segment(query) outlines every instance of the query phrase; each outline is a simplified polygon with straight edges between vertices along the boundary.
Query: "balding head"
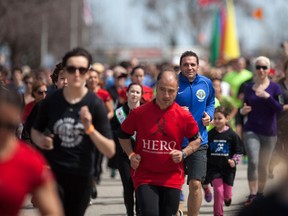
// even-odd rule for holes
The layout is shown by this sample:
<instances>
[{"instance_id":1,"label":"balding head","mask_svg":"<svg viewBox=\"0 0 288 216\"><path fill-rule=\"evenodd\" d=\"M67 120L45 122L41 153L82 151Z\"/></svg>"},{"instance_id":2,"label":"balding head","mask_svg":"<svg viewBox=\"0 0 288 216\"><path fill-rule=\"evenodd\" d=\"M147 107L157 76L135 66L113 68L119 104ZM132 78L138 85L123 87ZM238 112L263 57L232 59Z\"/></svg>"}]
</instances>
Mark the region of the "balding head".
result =
<instances>
[{"instance_id":1,"label":"balding head","mask_svg":"<svg viewBox=\"0 0 288 216\"><path fill-rule=\"evenodd\" d=\"M167 70L161 71L157 78L156 97L156 102L159 106L161 109L165 109L172 105L174 102L177 94L178 88L178 78L177 74L173 71Z\"/></svg>"}]
</instances>

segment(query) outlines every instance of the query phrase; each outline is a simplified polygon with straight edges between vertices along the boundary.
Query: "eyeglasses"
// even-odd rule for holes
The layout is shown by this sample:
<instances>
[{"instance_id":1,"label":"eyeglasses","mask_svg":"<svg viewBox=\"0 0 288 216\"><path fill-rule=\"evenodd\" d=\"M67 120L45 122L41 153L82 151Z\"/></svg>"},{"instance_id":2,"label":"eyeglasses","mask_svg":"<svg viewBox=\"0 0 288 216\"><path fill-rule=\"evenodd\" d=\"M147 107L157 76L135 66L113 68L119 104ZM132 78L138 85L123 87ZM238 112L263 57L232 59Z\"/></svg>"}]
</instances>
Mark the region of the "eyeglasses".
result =
<instances>
[{"instance_id":1,"label":"eyeglasses","mask_svg":"<svg viewBox=\"0 0 288 216\"><path fill-rule=\"evenodd\" d=\"M255 69L256 67L256 70L262 70L260 69L267 70L268 68L268 66L266 66L256 65Z\"/></svg>"},{"instance_id":2,"label":"eyeglasses","mask_svg":"<svg viewBox=\"0 0 288 216\"><path fill-rule=\"evenodd\" d=\"M47 91L37 91L37 93L38 95L42 95L47 94Z\"/></svg>"},{"instance_id":3,"label":"eyeglasses","mask_svg":"<svg viewBox=\"0 0 288 216\"><path fill-rule=\"evenodd\" d=\"M69 74L75 74L77 70L78 70L81 75L82 75L88 72L89 68L79 67L79 68L72 66L68 66L67 65L66 70Z\"/></svg>"},{"instance_id":4,"label":"eyeglasses","mask_svg":"<svg viewBox=\"0 0 288 216\"><path fill-rule=\"evenodd\" d=\"M0 121L0 130L3 129L8 131L15 132L18 127L19 126L14 123L11 123Z\"/></svg>"}]
</instances>

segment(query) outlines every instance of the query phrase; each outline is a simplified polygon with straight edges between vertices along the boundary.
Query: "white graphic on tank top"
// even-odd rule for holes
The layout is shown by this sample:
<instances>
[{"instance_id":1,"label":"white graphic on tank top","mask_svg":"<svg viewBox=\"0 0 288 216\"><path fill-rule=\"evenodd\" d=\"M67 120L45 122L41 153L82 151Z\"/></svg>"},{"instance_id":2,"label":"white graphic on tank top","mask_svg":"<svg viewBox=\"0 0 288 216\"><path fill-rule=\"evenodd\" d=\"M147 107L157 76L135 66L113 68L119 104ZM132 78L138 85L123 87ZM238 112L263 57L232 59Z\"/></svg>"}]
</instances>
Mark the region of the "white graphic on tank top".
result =
<instances>
[{"instance_id":1,"label":"white graphic on tank top","mask_svg":"<svg viewBox=\"0 0 288 216\"><path fill-rule=\"evenodd\" d=\"M61 146L64 147L69 148L73 148L77 146L82 142L84 133L84 127L82 123L78 122L73 118L68 117L64 117L66 118L60 119L55 123L53 128L54 134L57 134L61 140Z\"/></svg>"}]
</instances>

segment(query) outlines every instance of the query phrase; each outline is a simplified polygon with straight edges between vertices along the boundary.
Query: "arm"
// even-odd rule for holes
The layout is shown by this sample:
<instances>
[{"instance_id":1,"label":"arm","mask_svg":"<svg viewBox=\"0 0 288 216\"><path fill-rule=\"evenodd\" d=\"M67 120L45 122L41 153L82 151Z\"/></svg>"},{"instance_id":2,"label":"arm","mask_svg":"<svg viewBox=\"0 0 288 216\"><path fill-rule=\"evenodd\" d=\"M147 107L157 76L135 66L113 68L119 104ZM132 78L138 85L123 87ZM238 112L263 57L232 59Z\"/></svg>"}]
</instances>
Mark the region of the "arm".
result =
<instances>
[{"instance_id":1,"label":"arm","mask_svg":"<svg viewBox=\"0 0 288 216\"><path fill-rule=\"evenodd\" d=\"M209 115L210 119L210 123L212 121L214 117L215 103L215 93L214 89L212 85L212 83L209 79L210 82L208 83L209 85L209 94L207 100L205 112Z\"/></svg>"},{"instance_id":2,"label":"arm","mask_svg":"<svg viewBox=\"0 0 288 216\"><path fill-rule=\"evenodd\" d=\"M189 143L183 150L188 157L190 155L197 151L201 144L202 140L199 133L196 136L188 140L190 141Z\"/></svg>"},{"instance_id":3,"label":"arm","mask_svg":"<svg viewBox=\"0 0 288 216\"><path fill-rule=\"evenodd\" d=\"M86 133L90 138L98 150L102 153L109 158L111 158L115 153L115 145L113 140L106 137L102 135L99 131L95 129L93 124L92 123L92 116L87 106L83 106L80 111L80 117L81 121L84 126Z\"/></svg>"},{"instance_id":4,"label":"arm","mask_svg":"<svg viewBox=\"0 0 288 216\"><path fill-rule=\"evenodd\" d=\"M108 119L111 120L113 118L114 114L113 105L113 101L111 100L109 100L104 103L108 113L107 114Z\"/></svg>"},{"instance_id":5,"label":"arm","mask_svg":"<svg viewBox=\"0 0 288 216\"><path fill-rule=\"evenodd\" d=\"M46 216L62 216L64 215L60 200L57 194L57 188L55 183L53 180L49 180L35 190L33 194L33 199L37 208L39 208L41 215Z\"/></svg>"}]
</instances>

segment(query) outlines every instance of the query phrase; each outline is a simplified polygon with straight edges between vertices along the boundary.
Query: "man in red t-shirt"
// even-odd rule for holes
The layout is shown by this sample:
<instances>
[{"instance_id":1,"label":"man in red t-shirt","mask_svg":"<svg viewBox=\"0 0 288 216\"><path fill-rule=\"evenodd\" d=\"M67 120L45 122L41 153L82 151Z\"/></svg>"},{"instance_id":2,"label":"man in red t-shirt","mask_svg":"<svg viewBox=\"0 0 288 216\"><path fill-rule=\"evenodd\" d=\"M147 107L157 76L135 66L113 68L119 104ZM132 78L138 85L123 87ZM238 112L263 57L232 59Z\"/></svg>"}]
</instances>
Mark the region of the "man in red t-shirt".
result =
<instances>
[{"instance_id":1,"label":"man in red t-shirt","mask_svg":"<svg viewBox=\"0 0 288 216\"><path fill-rule=\"evenodd\" d=\"M162 71L157 78L157 89L156 99L132 111L123 123L119 132L119 140L123 149L129 157L132 169L131 173L136 191L136 196L143 216L160 215L176 215L179 204L180 191L185 177L183 165L183 159L197 150L202 140L198 135L198 128L197 123L189 112L186 111L174 102L178 88L177 74L172 71ZM181 144L184 137L188 137L190 141L189 145L181 151ZM136 131L136 144L135 149L132 149L130 138Z\"/></svg>"}]
</instances>

